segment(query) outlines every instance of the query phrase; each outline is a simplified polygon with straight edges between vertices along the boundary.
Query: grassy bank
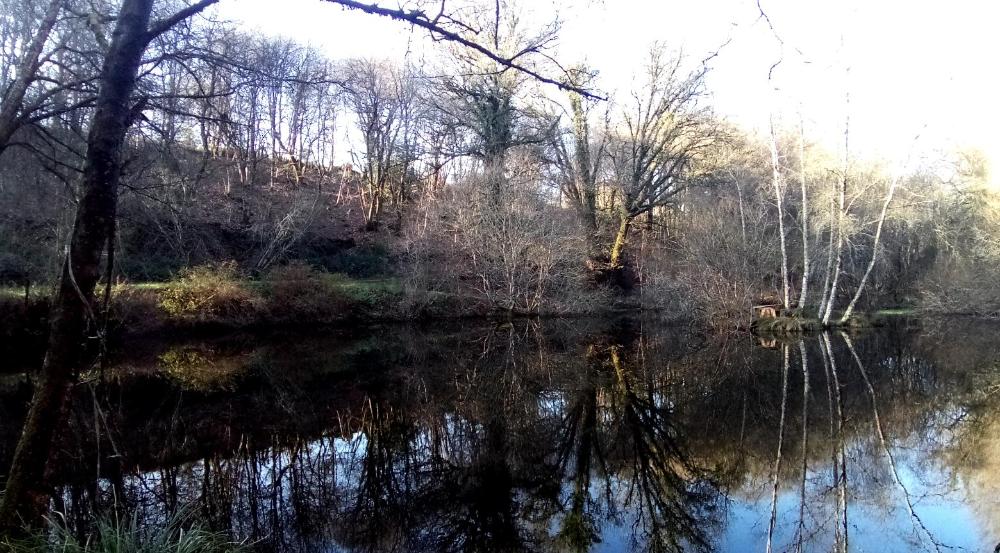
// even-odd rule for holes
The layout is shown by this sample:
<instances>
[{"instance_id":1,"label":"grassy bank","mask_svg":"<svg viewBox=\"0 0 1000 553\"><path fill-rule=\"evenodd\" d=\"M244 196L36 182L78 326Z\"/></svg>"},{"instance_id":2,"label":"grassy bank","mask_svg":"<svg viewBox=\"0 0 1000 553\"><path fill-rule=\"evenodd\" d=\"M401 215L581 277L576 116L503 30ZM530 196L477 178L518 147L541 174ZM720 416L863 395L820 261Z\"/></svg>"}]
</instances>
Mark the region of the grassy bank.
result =
<instances>
[{"instance_id":1,"label":"grassy bank","mask_svg":"<svg viewBox=\"0 0 1000 553\"><path fill-rule=\"evenodd\" d=\"M346 323L465 316L485 314L487 309L480 302L447 294L408 290L394 278L358 279L318 270L302 264L294 264L274 269L256 279L248 278L237 271L235 264L223 263L188 269L169 282L120 284L112 287L107 320L107 334L113 336L130 336L171 331L203 331L301 325L333 325ZM26 298L21 290L0 289L0 349L35 349L43 345L48 326L48 304L50 290L39 288ZM98 290L98 304L103 306L103 290Z\"/></svg>"},{"instance_id":2,"label":"grassy bank","mask_svg":"<svg viewBox=\"0 0 1000 553\"><path fill-rule=\"evenodd\" d=\"M226 262L186 269L167 282L125 283L112 287L106 323L103 314L103 289L98 290L98 317L100 330L111 339L168 333L194 334L289 327L310 327L391 321L434 320L511 315L496 312L483 299L471 296L416 289L392 277L360 279L321 270L299 263L279 267L252 278L240 272L235 263ZM35 286L28 296L19 288L0 288L0 353L16 365L23 361L36 362L37 353L44 350L48 326L50 287ZM755 321L748 329L763 336L784 336L821 330L825 327L818 319L793 315ZM580 303L580 314L603 316L637 311L641 306L626 299L605 298L605 303ZM867 314L860 314L838 327L858 328L882 324L887 318L914 315L913 309L891 309ZM741 323L740 330L748 330L746 323Z\"/></svg>"}]
</instances>

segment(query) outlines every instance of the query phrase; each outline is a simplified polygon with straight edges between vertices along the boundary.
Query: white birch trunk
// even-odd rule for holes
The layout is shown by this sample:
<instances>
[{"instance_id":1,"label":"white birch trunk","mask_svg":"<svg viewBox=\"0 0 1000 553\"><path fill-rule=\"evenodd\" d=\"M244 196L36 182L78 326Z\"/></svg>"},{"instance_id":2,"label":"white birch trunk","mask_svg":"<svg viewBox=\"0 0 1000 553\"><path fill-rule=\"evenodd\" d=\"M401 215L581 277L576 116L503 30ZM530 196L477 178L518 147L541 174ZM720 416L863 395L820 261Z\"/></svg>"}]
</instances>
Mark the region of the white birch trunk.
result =
<instances>
[{"instance_id":1,"label":"white birch trunk","mask_svg":"<svg viewBox=\"0 0 1000 553\"><path fill-rule=\"evenodd\" d=\"M817 314L817 318L822 318L828 299L830 280L834 262L834 251L835 231L834 224L836 216L836 204L835 195L831 195L830 200L830 224L829 239L827 251L827 261L823 286L822 287L822 296Z\"/></svg>"},{"instance_id":2,"label":"white birch trunk","mask_svg":"<svg viewBox=\"0 0 1000 553\"><path fill-rule=\"evenodd\" d=\"M801 113L800 115L799 139L800 180L801 192L801 223L803 266L802 279L798 304L799 310L804 309L807 301L807 293L810 274L809 229L808 206L807 193L805 153L804 142L804 131Z\"/></svg>"},{"instance_id":3,"label":"white birch trunk","mask_svg":"<svg viewBox=\"0 0 1000 553\"><path fill-rule=\"evenodd\" d=\"M885 220L896 189L900 180L900 176L898 174L891 182L880 214L872 247L872 252L870 261L854 295L847 308L839 321L842 324L848 320L853 312L857 302L862 294L868 279L877 261L878 255L878 249Z\"/></svg>"},{"instance_id":4,"label":"white birch trunk","mask_svg":"<svg viewBox=\"0 0 1000 553\"><path fill-rule=\"evenodd\" d=\"M783 204L779 158L777 146L777 142L772 115L770 126L770 146L772 162L772 176L778 215L779 230L780 236L781 272L783 299L783 307L788 308L790 303L789 292L788 261L785 231L784 227Z\"/></svg>"},{"instance_id":5,"label":"white birch trunk","mask_svg":"<svg viewBox=\"0 0 1000 553\"><path fill-rule=\"evenodd\" d=\"M823 326L828 325L835 305L839 279L842 263L842 254L844 237L843 232L845 213L847 178L846 169L841 185L839 197L839 206L837 228L837 241L835 251L835 263L825 311L822 320Z\"/></svg>"},{"instance_id":6,"label":"white birch trunk","mask_svg":"<svg viewBox=\"0 0 1000 553\"><path fill-rule=\"evenodd\" d=\"M850 161L849 154L850 95L849 85L845 94L845 116L843 161L841 186L839 196L839 210L837 220L837 242L835 256L835 265L830 288L827 294L827 303L822 319L822 325L828 326L836 300L837 290L842 261L842 253L844 236L843 229L846 212L846 194ZM849 76L849 67L846 71L845 82Z\"/></svg>"}]
</instances>

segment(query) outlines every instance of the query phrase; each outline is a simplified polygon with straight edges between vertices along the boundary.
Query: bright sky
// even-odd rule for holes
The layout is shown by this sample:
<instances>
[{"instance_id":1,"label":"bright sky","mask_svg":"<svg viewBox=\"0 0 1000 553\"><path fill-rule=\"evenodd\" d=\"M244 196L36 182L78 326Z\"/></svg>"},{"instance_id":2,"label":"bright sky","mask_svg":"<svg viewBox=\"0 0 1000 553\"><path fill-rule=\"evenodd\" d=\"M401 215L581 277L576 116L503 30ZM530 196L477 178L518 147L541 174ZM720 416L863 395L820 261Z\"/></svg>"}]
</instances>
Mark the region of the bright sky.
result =
<instances>
[{"instance_id":1,"label":"bright sky","mask_svg":"<svg viewBox=\"0 0 1000 553\"><path fill-rule=\"evenodd\" d=\"M993 163L995 183L1000 172L1000 93L996 56L1000 51L995 27L1000 20L1000 0L837 0L760 0L784 44L783 48L761 17L755 0L523 0L525 19L546 21L556 12L564 23L557 57L565 66L582 60L601 72L602 83L609 89L627 89L635 79L651 43L658 40L684 52L694 63L717 51L708 81L716 111L750 129L764 130L772 110L787 126L796 126L801 112L808 138L836 151L842 142L846 90L850 95L852 154L898 162L904 159L919 131L918 158L961 147L977 147L986 151ZM316 0L223 0L219 14L271 34L288 36L323 49L332 58L367 57L401 59L408 53L433 51L424 33L393 21L353 12ZM768 68L780 58L772 84L768 84ZM395 0L383 0L385 6L396 6Z\"/></svg>"}]
</instances>

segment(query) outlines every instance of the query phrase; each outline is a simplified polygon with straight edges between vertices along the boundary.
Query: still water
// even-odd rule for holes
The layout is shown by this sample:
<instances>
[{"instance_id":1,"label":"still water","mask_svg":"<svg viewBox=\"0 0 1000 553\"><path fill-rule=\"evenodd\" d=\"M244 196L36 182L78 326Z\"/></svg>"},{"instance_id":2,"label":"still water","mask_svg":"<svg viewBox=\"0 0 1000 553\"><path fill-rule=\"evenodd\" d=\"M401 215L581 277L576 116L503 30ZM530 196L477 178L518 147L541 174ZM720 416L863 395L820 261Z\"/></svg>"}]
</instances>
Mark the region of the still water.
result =
<instances>
[{"instance_id":1,"label":"still water","mask_svg":"<svg viewBox=\"0 0 1000 553\"><path fill-rule=\"evenodd\" d=\"M712 337L687 328L634 320L604 321L571 320L433 327L390 326L315 335L234 336L210 341L133 344L103 371L88 373L75 393L70 427L62 439L52 508L83 530L92 511L118 509L153 525L179 509L264 551L596 551L992 551L1000 539L1000 326L966 321L924 321L858 333L817 335L798 342L763 341L743 334ZM21 376L0 376L0 466L8 467L29 392Z\"/></svg>"}]
</instances>

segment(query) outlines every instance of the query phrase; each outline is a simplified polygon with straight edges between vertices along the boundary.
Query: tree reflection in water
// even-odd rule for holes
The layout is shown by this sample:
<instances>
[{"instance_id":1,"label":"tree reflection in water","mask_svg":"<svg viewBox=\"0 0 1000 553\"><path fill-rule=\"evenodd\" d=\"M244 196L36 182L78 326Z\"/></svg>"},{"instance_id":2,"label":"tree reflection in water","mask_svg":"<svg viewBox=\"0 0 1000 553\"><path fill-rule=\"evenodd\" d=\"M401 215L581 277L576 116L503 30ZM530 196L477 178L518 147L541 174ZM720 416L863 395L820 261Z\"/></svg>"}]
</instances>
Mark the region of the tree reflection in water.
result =
<instances>
[{"instance_id":1,"label":"tree reflection in water","mask_svg":"<svg viewBox=\"0 0 1000 553\"><path fill-rule=\"evenodd\" d=\"M233 342L182 345L185 355L160 350L122 360L103 382L78 387L72 427L63 440L54 506L84 533L92 510L118 509L155 524L179 509L190 508L212 526L256 542L261 551L741 551L771 547L774 551L929 550L953 545L984 549L996 540L996 465L979 454L1000 421L996 340L958 328L976 348L959 348L939 330L885 329L859 337L821 335L767 349L743 337L704 338L687 331L634 322L602 326L592 322L524 322L481 330L390 328L364 340L324 336L261 345ZM0 409L16 415L24 394L0 391Z\"/></svg>"}]
</instances>

